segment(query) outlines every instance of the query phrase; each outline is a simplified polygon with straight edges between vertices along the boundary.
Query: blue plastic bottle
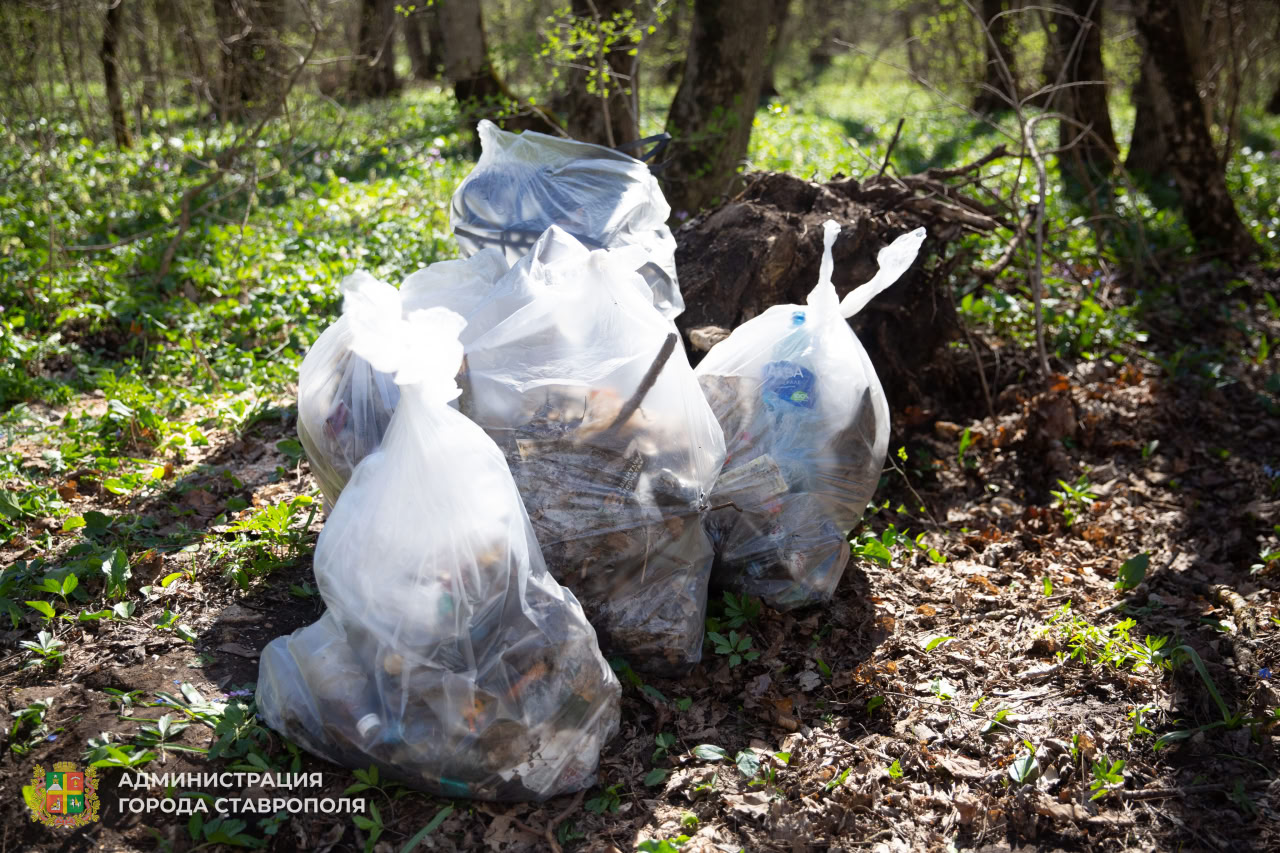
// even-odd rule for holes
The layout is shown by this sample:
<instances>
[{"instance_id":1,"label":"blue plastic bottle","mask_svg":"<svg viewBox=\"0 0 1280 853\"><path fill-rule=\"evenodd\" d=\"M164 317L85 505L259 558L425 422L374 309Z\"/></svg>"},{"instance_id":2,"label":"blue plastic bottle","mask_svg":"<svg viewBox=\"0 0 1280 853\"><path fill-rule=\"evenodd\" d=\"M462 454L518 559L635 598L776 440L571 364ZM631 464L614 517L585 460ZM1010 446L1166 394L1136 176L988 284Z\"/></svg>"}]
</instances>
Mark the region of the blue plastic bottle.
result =
<instances>
[{"instance_id":1,"label":"blue plastic bottle","mask_svg":"<svg viewBox=\"0 0 1280 853\"><path fill-rule=\"evenodd\" d=\"M806 468L803 460L815 440L813 431L818 423L816 376L811 369L811 339L804 310L796 310L791 317L792 329L774 348L771 361L764 365L761 390L763 403L768 411L773 438L772 455L782 470L792 491L803 490L804 484L796 480Z\"/></svg>"}]
</instances>

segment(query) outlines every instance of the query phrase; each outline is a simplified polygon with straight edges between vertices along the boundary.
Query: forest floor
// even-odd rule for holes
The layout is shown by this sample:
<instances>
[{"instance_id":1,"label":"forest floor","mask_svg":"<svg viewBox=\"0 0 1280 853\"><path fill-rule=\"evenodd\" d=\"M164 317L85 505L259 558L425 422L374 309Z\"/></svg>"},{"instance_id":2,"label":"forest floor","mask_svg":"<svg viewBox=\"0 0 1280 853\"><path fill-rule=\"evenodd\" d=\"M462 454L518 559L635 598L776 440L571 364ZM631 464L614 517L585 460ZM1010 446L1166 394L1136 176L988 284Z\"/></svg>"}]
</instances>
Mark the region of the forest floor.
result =
<instances>
[{"instance_id":1,"label":"forest floor","mask_svg":"<svg viewBox=\"0 0 1280 853\"><path fill-rule=\"evenodd\" d=\"M830 607L792 613L748 612L738 630L750 634L761 657L732 666L708 644L702 664L685 680L642 679L625 669L622 731L603 754L597 788L539 805L498 806L457 801L419 849L612 849L751 850L1138 849L1275 850L1280 843L1280 692L1268 674L1280 665L1280 423L1264 362L1244 357L1208 370L1141 359L1080 361L1045 386L1032 371L1017 379L1026 350L991 337L990 413L972 359L957 360L958 385L894 412L894 469L877 497L880 508L854 538L855 556ZM274 637L313 621L321 611L307 554L292 561L266 533L238 540L222 507L238 496L245 508L283 506L314 492L305 461L290 455L292 424L271 414L238 433L218 432L179 468L156 472L165 488L152 497L113 494L94 471L60 472L47 481L100 539L125 512L154 535L209 526L232 544L286 564L248 591L206 579L213 555L207 546L148 552L130 563L137 610L129 618L74 621L54 629L64 644L61 667L23 667L33 656L15 653L0 662L11 726L0 793L0 850L192 849L211 840L272 849L364 849L370 834L346 815L254 816L215 835L171 813L121 811L120 798L191 795L192 791L120 788L122 768L100 770L101 821L73 833L30 822L22 796L32 765L80 759L86 748L133 744L116 755L154 754L139 770L160 774L261 768L248 756L257 745L272 768L322 773L326 784L301 795L340 797L356 780L349 772L287 749L263 728L234 716L256 677L258 652ZM1185 352L1241 350L1240 327L1222 321L1205 287L1148 318ZM449 803L384 783L359 793L377 808L383 829L375 850L396 850ZM1280 293L1280 279L1260 273L1234 295L1251 306ZM92 395L63 408L34 409L47 425L64 421L68 410L107 408ZM4 547L6 565L34 552L34 533ZM35 435L16 449L39 467L45 445ZM1264 333L1280 338L1280 312L1254 314ZM279 794L209 787L197 793L238 797ZM1195 339L1175 317L1199 317ZM185 726L155 727L162 714ZM201 754L223 740L219 759Z\"/></svg>"}]
</instances>

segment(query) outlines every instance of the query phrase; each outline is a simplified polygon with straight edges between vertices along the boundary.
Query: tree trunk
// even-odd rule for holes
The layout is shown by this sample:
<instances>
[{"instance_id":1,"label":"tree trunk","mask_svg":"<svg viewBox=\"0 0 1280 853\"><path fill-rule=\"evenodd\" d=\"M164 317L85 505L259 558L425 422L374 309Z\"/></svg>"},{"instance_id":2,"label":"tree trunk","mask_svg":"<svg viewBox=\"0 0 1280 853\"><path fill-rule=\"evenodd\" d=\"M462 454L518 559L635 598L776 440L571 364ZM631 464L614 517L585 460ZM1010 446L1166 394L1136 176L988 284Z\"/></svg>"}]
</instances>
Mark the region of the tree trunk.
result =
<instances>
[{"instance_id":1,"label":"tree trunk","mask_svg":"<svg viewBox=\"0 0 1280 853\"><path fill-rule=\"evenodd\" d=\"M712 0L695 0L693 21L684 74L669 111L667 129L673 138L663 173L666 194L674 211L692 213L728 194L737 179L738 167L746 155L764 71L764 54L767 46L771 0L743 0L729 5Z\"/></svg>"},{"instance_id":2,"label":"tree trunk","mask_svg":"<svg viewBox=\"0 0 1280 853\"><path fill-rule=\"evenodd\" d=\"M139 107L149 111L155 109L156 99L156 76L152 61L148 35L145 3L135 0L131 4L130 22L132 29L132 39L141 75L142 90Z\"/></svg>"},{"instance_id":3,"label":"tree trunk","mask_svg":"<svg viewBox=\"0 0 1280 853\"><path fill-rule=\"evenodd\" d=\"M1166 92L1153 82L1156 74L1151 54L1139 29L1139 40L1144 42L1139 79L1135 84L1131 95L1136 108L1134 131L1124 165L1127 170L1153 181L1163 181L1171 176L1168 140L1160 129L1173 120L1173 111ZM1208 62L1203 43L1201 21L1201 0L1169 0L1178 6L1182 32L1182 42L1189 56L1196 86L1209 74ZM1206 105L1205 110L1206 121L1211 120Z\"/></svg>"},{"instance_id":4,"label":"tree trunk","mask_svg":"<svg viewBox=\"0 0 1280 853\"><path fill-rule=\"evenodd\" d=\"M118 148L129 148L132 144L125 113L123 94L121 89L120 72L117 56L123 17L123 0L114 0L113 4L109 6L106 13L103 38L100 55L103 66L104 84L110 114L113 136Z\"/></svg>"},{"instance_id":5,"label":"tree trunk","mask_svg":"<svg viewBox=\"0 0 1280 853\"><path fill-rule=\"evenodd\" d=\"M1060 161L1081 163L1085 174L1080 176L1087 181L1089 173L1107 173L1116 162L1117 148L1108 108L1106 74L1101 51L1102 9L1103 0L1065 0L1066 14L1057 15L1054 45L1059 61L1059 77L1067 87L1051 95L1052 105L1070 119L1059 122L1059 147L1072 149L1060 154Z\"/></svg>"},{"instance_id":6,"label":"tree trunk","mask_svg":"<svg viewBox=\"0 0 1280 853\"><path fill-rule=\"evenodd\" d=\"M1280 83L1278 83L1274 91L1266 106L1266 111L1271 114L1276 115L1280 115Z\"/></svg>"},{"instance_id":7,"label":"tree trunk","mask_svg":"<svg viewBox=\"0 0 1280 853\"><path fill-rule=\"evenodd\" d=\"M566 130L576 139L614 147L639 138L638 118L635 106L638 101L637 57L626 54L639 46L629 39L619 39L603 57L607 79L601 80L601 56L582 56L575 64L591 68L572 68L568 75L568 91L561 104L564 114ZM614 15L635 9L635 0L572 0L571 11L575 17L591 20L596 23L609 21ZM602 96L607 87L608 98Z\"/></svg>"},{"instance_id":8,"label":"tree trunk","mask_svg":"<svg viewBox=\"0 0 1280 853\"><path fill-rule=\"evenodd\" d=\"M766 100L776 97L780 94L776 86L775 73L780 54L786 49L788 38L788 28L790 0L771 0L769 45L761 90L761 99Z\"/></svg>"},{"instance_id":9,"label":"tree trunk","mask_svg":"<svg viewBox=\"0 0 1280 853\"><path fill-rule=\"evenodd\" d=\"M1132 97L1136 110L1133 134L1124 164L1127 171L1152 179L1159 179L1168 175L1169 168L1167 140L1161 130L1172 118L1166 94L1156 90L1153 79L1152 61L1149 50L1144 49L1140 69L1140 75L1132 90Z\"/></svg>"},{"instance_id":10,"label":"tree trunk","mask_svg":"<svg viewBox=\"0 0 1280 853\"><path fill-rule=\"evenodd\" d=\"M1184 35L1186 31L1179 4L1156 0L1140 0L1137 6L1137 24L1151 58L1153 90L1163 92L1171 107L1171 114L1163 120L1160 130L1168 141L1170 166L1178 186L1186 219L1197 244L1239 256L1254 254L1258 247L1240 219L1226 186L1224 168L1217 156L1198 90L1194 66Z\"/></svg>"},{"instance_id":11,"label":"tree trunk","mask_svg":"<svg viewBox=\"0 0 1280 853\"><path fill-rule=\"evenodd\" d=\"M1013 46L1017 37L1017 30L1009 13L1009 0L981 0L980 15L986 32L983 39L985 56L984 82L974 101L973 110L985 114L1011 109L1017 98L1016 82L1017 78Z\"/></svg>"},{"instance_id":12,"label":"tree trunk","mask_svg":"<svg viewBox=\"0 0 1280 853\"><path fill-rule=\"evenodd\" d=\"M221 72L218 90L218 106L224 119L233 120L248 114L276 108L285 79L285 60L280 35L284 20L284 10L281 0L213 0L221 57Z\"/></svg>"},{"instance_id":13,"label":"tree trunk","mask_svg":"<svg viewBox=\"0 0 1280 853\"><path fill-rule=\"evenodd\" d=\"M382 98L394 93L400 88L394 66L394 36L396 28L394 0L361 0L357 47L358 57L352 71L350 87L353 94L367 98Z\"/></svg>"},{"instance_id":14,"label":"tree trunk","mask_svg":"<svg viewBox=\"0 0 1280 853\"><path fill-rule=\"evenodd\" d=\"M434 80L439 78L438 70L440 62L438 31L438 18L435 8L417 9L403 19L403 29L407 52L409 56L414 78L418 80Z\"/></svg>"},{"instance_id":15,"label":"tree trunk","mask_svg":"<svg viewBox=\"0 0 1280 853\"><path fill-rule=\"evenodd\" d=\"M480 3L469 0L446 0L438 5L444 57L445 74L453 85L461 122L469 127L481 118L490 118L507 130L531 130L557 134L562 131L553 120L536 108L521 109L518 100L495 71L489 59Z\"/></svg>"}]
</instances>

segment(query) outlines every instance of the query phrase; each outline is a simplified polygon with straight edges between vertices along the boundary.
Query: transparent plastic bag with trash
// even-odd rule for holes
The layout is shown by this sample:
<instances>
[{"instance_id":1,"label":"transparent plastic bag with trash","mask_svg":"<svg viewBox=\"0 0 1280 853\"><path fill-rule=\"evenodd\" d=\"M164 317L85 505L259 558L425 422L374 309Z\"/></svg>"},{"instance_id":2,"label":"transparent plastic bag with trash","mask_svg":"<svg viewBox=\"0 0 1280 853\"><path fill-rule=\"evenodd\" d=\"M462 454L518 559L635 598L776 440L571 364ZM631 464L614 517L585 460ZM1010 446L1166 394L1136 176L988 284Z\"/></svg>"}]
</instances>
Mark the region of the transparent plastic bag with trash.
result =
<instances>
[{"instance_id":1,"label":"transparent plastic bag with trash","mask_svg":"<svg viewBox=\"0 0 1280 853\"><path fill-rule=\"evenodd\" d=\"M889 414L885 396L869 358L847 321L911 266L926 235L923 227L900 237L878 254L879 273L840 301L832 282L832 249L840 227L830 219L824 225L824 247L818 283L803 305L776 305L740 326L712 348L696 369L699 382L724 431L728 457L710 498L713 506L732 502L736 508L715 511L707 523L717 554L712 586L758 597L780 610L831 600L850 556L847 533L860 519L880 478L888 442Z\"/></svg>"},{"instance_id":2,"label":"transparent plastic bag with trash","mask_svg":"<svg viewBox=\"0 0 1280 853\"><path fill-rule=\"evenodd\" d=\"M685 673L701 659L707 588L714 553L703 526L710 492L724 458L723 433L701 392L677 333L650 303L647 285L635 271L642 249L590 250L567 232L553 225L510 272L505 287L535 295L503 321L468 341L462 411L485 429L505 454L552 574L577 594L607 650L625 655L635 669L669 675Z\"/></svg>"},{"instance_id":3,"label":"transparent plastic bag with trash","mask_svg":"<svg viewBox=\"0 0 1280 853\"><path fill-rule=\"evenodd\" d=\"M468 319L462 338L499 321L523 302L520 293L497 293L497 285L509 268L501 252L495 249L483 251L468 259L437 262L408 276L398 291L361 270L345 278L339 286L344 298L344 314L320 335L307 354L299 371L297 432L329 508L333 507L356 465L379 446L401 395L392 375L377 370L352 350L352 325L345 312L351 293L363 294L361 300L381 300L380 309L384 315L406 314L428 307L445 307Z\"/></svg>"},{"instance_id":4,"label":"transparent plastic bag with trash","mask_svg":"<svg viewBox=\"0 0 1280 853\"><path fill-rule=\"evenodd\" d=\"M451 205L451 225L464 257L490 247L500 248L513 266L552 224L561 227L589 248L642 247L637 268L652 291L652 303L670 321L684 310L675 265L676 242L666 222L672 212L647 164L612 148L527 131L520 135L504 131L483 119L477 129L483 151L475 168L456 189Z\"/></svg>"},{"instance_id":5,"label":"transparent plastic bag with trash","mask_svg":"<svg viewBox=\"0 0 1280 853\"><path fill-rule=\"evenodd\" d=\"M360 462L328 519L316 547L315 574L328 610L316 623L271 642L262 655L256 698L264 722L317 755L355 769L375 764L389 777L442 796L510 801L540 800L593 785L601 749L618 728L620 687L575 596L551 579L503 455L481 429L448 404L460 392L454 381L462 358L461 317L443 308L413 313L405 319L392 295L369 285L348 294L346 312L352 351L399 385L400 397L379 448Z\"/></svg>"}]
</instances>

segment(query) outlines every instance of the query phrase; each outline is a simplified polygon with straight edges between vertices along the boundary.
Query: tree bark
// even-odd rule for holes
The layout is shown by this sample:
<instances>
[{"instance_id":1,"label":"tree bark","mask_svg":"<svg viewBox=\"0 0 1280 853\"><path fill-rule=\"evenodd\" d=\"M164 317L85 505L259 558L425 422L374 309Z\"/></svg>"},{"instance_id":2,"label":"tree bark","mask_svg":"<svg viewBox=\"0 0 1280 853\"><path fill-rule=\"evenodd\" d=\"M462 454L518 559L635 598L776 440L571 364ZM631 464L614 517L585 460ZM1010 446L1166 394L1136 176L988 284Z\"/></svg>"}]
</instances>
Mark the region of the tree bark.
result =
<instances>
[{"instance_id":1,"label":"tree bark","mask_svg":"<svg viewBox=\"0 0 1280 853\"><path fill-rule=\"evenodd\" d=\"M1124 165L1127 170L1151 180L1160 181L1168 179L1171 175L1168 140L1161 129L1173 120L1172 106L1169 102L1168 93L1154 83L1156 73L1151 54L1139 30L1139 39L1144 45L1139 78L1133 87L1132 96L1136 110L1134 130ZM1182 42L1189 56L1196 86L1209 74L1208 59L1205 53L1201 26L1202 0L1166 0L1178 6L1182 32ZM1211 121L1207 103L1204 107L1206 122Z\"/></svg>"},{"instance_id":2,"label":"tree bark","mask_svg":"<svg viewBox=\"0 0 1280 853\"><path fill-rule=\"evenodd\" d=\"M1259 248L1242 222L1226 187L1224 165L1218 159L1198 90L1194 67L1185 36L1186 31L1179 4L1156 0L1139 0L1137 7L1137 24L1151 58L1153 90L1165 93L1171 108L1170 115L1164 118L1160 130L1168 141L1169 165L1177 183L1187 223L1198 245L1238 256L1254 254Z\"/></svg>"},{"instance_id":3,"label":"tree bark","mask_svg":"<svg viewBox=\"0 0 1280 853\"><path fill-rule=\"evenodd\" d=\"M434 80L439 78L438 71L440 60L437 11L433 8L415 10L403 20L403 30L407 52L409 56L414 78L418 80Z\"/></svg>"},{"instance_id":4,"label":"tree bark","mask_svg":"<svg viewBox=\"0 0 1280 853\"><path fill-rule=\"evenodd\" d=\"M285 61L280 35L284 20L284 10L281 0L213 0L214 11L222 60L217 102L224 119L230 120L239 118L246 114L275 108L285 79L284 68Z\"/></svg>"},{"instance_id":5,"label":"tree bark","mask_svg":"<svg viewBox=\"0 0 1280 853\"><path fill-rule=\"evenodd\" d=\"M667 198L675 211L691 214L729 193L737 179L738 167L746 155L764 71L764 57L767 46L771 0L746 0L730 4L707 0L696 0L684 75L670 108L666 127L672 138L671 155L664 165L663 176Z\"/></svg>"},{"instance_id":6,"label":"tree bark","mask_svg":"<svg viewBox=\"0 0 1280 853\"><path fill-rule=\"evenodd\" d=\"M394 67L394 36L396 28L394 0L361 0L359 24L356 52L358 56L352 71L350 87L353 94L367 98L383 98L399 90L400 86Z\"/></svg>"},{"instance_id":7,"label":"tree bark","mask_svg":"<svg viewBox=\"0 0 1280 853\"><path fill-rule=\"evenodd\" d=\"M148 110L154 110L156 102L156 75L151 56L151 49L149 44L145 2L131 2L130 23L133 31L131 35L138 61L142 87L140 106Z\"/></svg>"},{"instance_id":8,"label":"tree bark","mask_svg":"<svg viewBox=\"0 0 1280 853\"><path fill-rule=\"evenodd\" d=\"M520 109L518 100L497 73L489 59L480 3L469 0L446 0L438 5L446 76L452 82L461 120L464 126L472 126L481 118L490 118L509 131L530 130L558 134L562 128L538 109Z\"/></svg>"},{"instance_id":9,"label":"tree bark","mask_svg":"<svg viewBox=\"0 0 1280 853\"><path fill-rule=\"evenodd\" d=\"M113 4L108 6L105 19L104 32L100 55L103 66L105 91L108 103L114 140L118 148L130 148L132 143L125 112L120 80L120 70L117 58L120 35L124 17L123 0L114 0Z\"/></svg>"},{"instance_id":10,"label":"tree bark","mask_svg":"<svg viewBox=\"0 0 1280 853\"><path fill-rule=\"evenodd\" d=\"M1167 140L1161 130L1172 118L1165 93L1156 90L1153 80L1154 73L1149 49L1144 49L1140 69L1140 75L1133 87L1131 96L1135 106L1135 117L1134 130L1124 164L1127 171L1153 179L1167 177L1169 169Z\"/></svg>"},{"instance_id":11,"label":"tree bark","mask_svg":"<svg viewBox=\"0 0 1280 853\"><path fill-rule=\"evenodd\" d=\"M602 57L608 69L608 98L603 97L599 70L602 56L582 57L576 65L590 66L591 70L575 67L568 74L568 92L561 102L567 132L576 139L614 147L639 138L638 118L635 107L638 97L639 82L634 73L637 68L636 57L626 55L628 51L638 47L637 43L627 39L621 39ZM635 0L572 0L571 9L573 16L594 21L609 21L616 14L635 9Z\"/></svg>"},{"instance_id":12,"label":"tree bark","mask_svg":"<svg viewBox=\"0 0 1280 853\"><path fill-rule=\"evenodd\" d=\"M982 0L980 7L981 21L986 32L983 40L985 57L984 83L975 98L973 108L975 112L986 114L1010 109L1017 100L1016 82L1017 78L1013 46L1018 34L1009 11L1010 3L1006 0Z\"/></svg>"},{"instance_id":13,"label":"tree bark","mask_svg":"<svg viewBox=\"0 0 1280 853\"><path fill-rule=\"evenodd\" d=\"M1108 108L1106 74L1101 51L1102 11L1103 0L1060 0L1068 12L1057 16L1054 44L1060 63L1059 76L1067 87L1051 95L1052 102L1069 120L1059 122L1059 147L1072 149L1060 154L1060 161L1081 163L1086 173L1106 173L1117 160L1117 147Z\"/></svg>"},{"instance_id":14,"label":"tree bark","mask_svg":"<svg viewBox=\"0 0 1280 853\"><path fill-rule=\"evenodd\" d=\"M777 63L780 55L787 47L790 0L771 0L770 23L770 30L766 63L761 90L761 99L765 100L776 97L781 93L777 89L775 76Z\"/></svg>"}]
</instances>

